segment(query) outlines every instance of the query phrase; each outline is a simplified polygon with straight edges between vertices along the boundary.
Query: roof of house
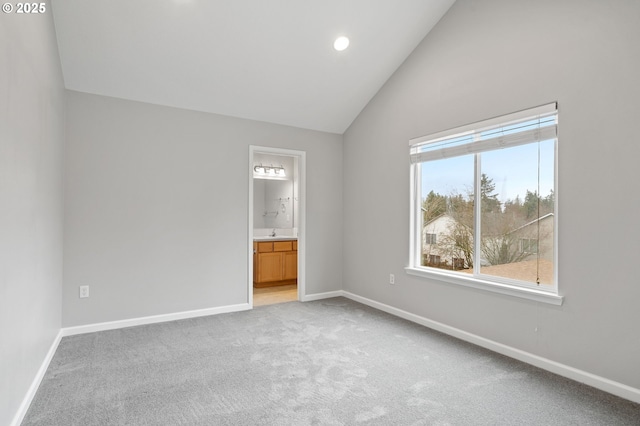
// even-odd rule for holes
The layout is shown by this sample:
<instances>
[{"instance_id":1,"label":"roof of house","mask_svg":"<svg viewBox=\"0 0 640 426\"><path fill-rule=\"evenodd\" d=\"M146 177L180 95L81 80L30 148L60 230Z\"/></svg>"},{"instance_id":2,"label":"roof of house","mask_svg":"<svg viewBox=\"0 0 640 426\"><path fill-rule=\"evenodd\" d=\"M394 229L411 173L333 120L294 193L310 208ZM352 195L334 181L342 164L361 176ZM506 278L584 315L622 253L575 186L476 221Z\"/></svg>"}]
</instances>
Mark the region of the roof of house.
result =
<instances>
[{"instance_id":1,"label":"roof of house","mask_svg":"<svg viewBox=\"0 0 640 426\"><path fill-rule=\"evenodd\" d=\"M554 216L554 213L549 213L545 215L544 215L516 228L510 232L515 232L522 229L532 225L545 219L550 218Z\"/></svg>"}]
</instances>

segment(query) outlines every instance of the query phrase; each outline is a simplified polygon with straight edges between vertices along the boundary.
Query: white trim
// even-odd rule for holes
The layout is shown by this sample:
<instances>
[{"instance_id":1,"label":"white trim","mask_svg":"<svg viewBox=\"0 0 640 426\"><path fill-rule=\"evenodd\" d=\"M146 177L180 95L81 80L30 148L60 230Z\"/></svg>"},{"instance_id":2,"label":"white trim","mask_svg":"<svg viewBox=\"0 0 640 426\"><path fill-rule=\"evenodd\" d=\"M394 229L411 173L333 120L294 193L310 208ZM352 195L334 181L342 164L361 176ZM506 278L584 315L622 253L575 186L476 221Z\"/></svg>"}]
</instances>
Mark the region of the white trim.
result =
<instances>
[{"instance_id":1,"label":"white trim","mask_svg":"<svg viewBox=\"0 0 640 426\"><path fill-rule=\"evenodd\" d=\"M300 301L304 300L306 289L306 228L306 151L251 145L249 147L249 174L248 191L249 195L247 216L248 216L247 236L248 240L248 252L247 269L248 273L247 282L248 303L251 310L253 306L253 197L254 192L253 175L253 159L255 153L280 155L293 157L297 158L298 188L298 208L299 216L297 225L298 233L297 237L298 243L298 267L297 290L297 297Z\"/></svg>"},{"instance_id":2,"label":"white trim","mask_svg":"<svg viewBox=\"0 0 640 426\"><path fill-rule=\"evenodd\" d=\"M432 329L515 359L598 389L640 404L640 389L635 388L570 366L559 363L537 355L496 342L482 337L415 314L345 291L342 291L343 296L355 301Z\"/></svg>"},{"instance_id":3,"label":"white trim","mask_svg":"<svg viewBox=\"0 0 640 426\"><path fill-rule=\"evenodd\" d=\"M437 280L437 281L449 283L505 295L527 299L559 306L563 304L563 296L531 288L519 287L507 284L501 284L494 281L486 281L470 275L462 274L449 273L445 271L434 270L434 271L423 268L409 267L405 267L405 272L410 275Z\"/></svg>"},{"instance_id":4,"label":"white trim","mask_svg":"<svg viewBox=\"0 0 640 426\"><path fill-rule=\"evenodd\" d=\"M100 331L119 329L128 327L158 323L177 320L207 316L248 310L252 307L247 303L232 305L173 313L113 321L63 328L61 331L63 336L69 336Z\"/></svg>"},{"instance_id":5,"label":"white trim","mask_svg":"<svg viewBox=\"0 0 640 426\"><path fill-rule=\"evenodd\" d=\"M301 300L302 302L306 302L320 300L330 298L339 297L343 297L344 295L344 291L340 290L336 291L333 291L321 293L317 293L308 295L304 295L302 299Z\"/></svg>"},{"instance_id":6,"label":"white trim","mask_svg":"<svg viewBox=\"0 0 640 426\"><path fill-rule=\"evenodd\" d=\"M254 208L254 182L253 169L254 147L249 145L249 167L248 190L247 229L248 249L247 270L247 302L251 309L253 308L253 280L254 270L253 266L255 253L254 252L253 230L254 224L253 212Z\"/></svg>"},{"instance_id":7,"label":"white trim","mask_svg":"<svg viewBox=\"0 0 640 426\"><path fill-rule=\"evenodd\" d=\"M533 128L522 132L498 136L481 140L471 141L465 144L425 151L412 153L410 157L412 163L424 162L490 151L509 147L513 147L557 138L557 125L538 128Z\"/></svg>"},{"instance_id":8,"label":"white trim","mask_svg":"<svg viewBox=\"0 0 640 426\"><path fill-rule=\"evenodd\" d=\"M421 204L418 194L421 194L421 179L418 178L421 176L421 163L415 163L410 168L410 180L409 185L410 191L410 204L409 208L410 216L410 223L409 230L410 234L409 238L410 246L410 265L420 264L421 249L423 240L422 237L422 230L424 226L422 210L418 210L416 206Z\"/></svg>"},{"instance_id":9,"label":"white trim","mask_svg":"<svg viewBox=\"0 0 640 426\"><path fill-rule=\"evenodd\" d=\"M22 422L44 377L45 374L53 357L63 336L62 330L59 330L33 380L24 397L22 402L11 423L11 426L19 426Z\"/></svg>"},{"instance_id":10,"label":"white trim","mask_svg":"<svg viewBox=\"0 0 640 426\"><path fill-rule=\"evenodd\" d=\"M452 128L435 133L414 138L409 141L409 146L417 145L427 141L435 140L458 134L498 125L507 124L511 122L541 115L551 114L557 110L557 102L553 102L548 104L488 119Z\"/></svg>"}]
</instances>

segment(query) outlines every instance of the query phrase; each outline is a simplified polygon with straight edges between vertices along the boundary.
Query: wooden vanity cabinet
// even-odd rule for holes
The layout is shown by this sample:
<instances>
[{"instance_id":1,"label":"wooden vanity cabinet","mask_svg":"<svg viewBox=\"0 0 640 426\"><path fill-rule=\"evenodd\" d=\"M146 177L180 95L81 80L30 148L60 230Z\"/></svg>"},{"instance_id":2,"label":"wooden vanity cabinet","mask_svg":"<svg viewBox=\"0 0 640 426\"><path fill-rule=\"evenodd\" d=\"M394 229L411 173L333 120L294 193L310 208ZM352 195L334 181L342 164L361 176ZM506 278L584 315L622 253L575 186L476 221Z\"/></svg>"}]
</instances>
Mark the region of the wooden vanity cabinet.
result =
<instances>
[{"instance_id":1,"label":"wooden vanity cabinet","mask_svg":"<svg viewBox=\"0 0 640 426\"><path fill-rule=\"evenodd\" d=\"M263 287L292 284L297 282L297 240L286 240L284 241L254 241L254 256L253 260L254 264L254 287Z\"/></svg>"},{"instance_id":2,"label":"wooden vanity cabinet","mask_svg":"<svg viewBox=\"0 0 640 426\"><path fill-rule=\"evenodd\" d=\"M297 280L297 251L292 251L283 253L283 280Z\"/></svg>"}]
</instances>

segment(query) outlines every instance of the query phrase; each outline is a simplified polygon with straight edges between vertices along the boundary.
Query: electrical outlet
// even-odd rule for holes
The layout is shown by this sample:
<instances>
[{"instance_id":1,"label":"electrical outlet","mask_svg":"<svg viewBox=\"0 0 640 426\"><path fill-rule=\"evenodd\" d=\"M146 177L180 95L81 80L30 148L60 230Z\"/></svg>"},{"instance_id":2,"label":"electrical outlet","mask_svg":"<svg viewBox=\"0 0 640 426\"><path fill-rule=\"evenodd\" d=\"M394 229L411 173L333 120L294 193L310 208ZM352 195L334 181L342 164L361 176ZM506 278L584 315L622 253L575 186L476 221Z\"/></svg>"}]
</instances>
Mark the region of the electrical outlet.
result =
<instances>
[{"instance_id":1,"label":"electrical outlet","mask_svg":"<svg viewBox=\"0 0 640 426\"><path fill-rule=\"evenodd\" d=\"M88 298L89 296L89 286L87 285L83 286L80 286L79 289L79 297L82 298Z\"/></svg>"},{"instance_id":2,"label":"electrical outlet","mask_svg":"<svg viewBox=\"0 0 640 426\"><path fill-rule=\"evenodd\" d=\"M389 284L390 284L394 285L395 283L395 278L394 274L390 274L389 277Z\"/></svg>"}]
</instances>

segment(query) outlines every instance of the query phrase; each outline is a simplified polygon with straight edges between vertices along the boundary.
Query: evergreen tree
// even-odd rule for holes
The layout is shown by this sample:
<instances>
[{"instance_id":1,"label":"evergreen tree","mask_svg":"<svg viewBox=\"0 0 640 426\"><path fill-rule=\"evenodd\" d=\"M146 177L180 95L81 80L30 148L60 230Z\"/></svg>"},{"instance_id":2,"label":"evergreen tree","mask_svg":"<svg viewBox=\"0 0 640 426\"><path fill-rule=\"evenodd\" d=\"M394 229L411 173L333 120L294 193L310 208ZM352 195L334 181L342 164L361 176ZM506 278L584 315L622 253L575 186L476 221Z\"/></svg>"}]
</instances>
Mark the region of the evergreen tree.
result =
<instances>
[{"instance_id":1,"label":"evergreen tree","mask_svg":"<svg viewBox=\"0 0 640 426\"><path fill-rule=\"evenodd\" d=\"M530 192L532 191L527 190L523 206L524 211L527 219L533 219L537 217L538 210L540 201L540 197L538 195L537 191Z\"/></svg>"},{"instance_id":2,"label":"evergreen tree","mask_svg":"<svg viewBox=\"0 0 640 426\"><path fill-rule=\"evenodd\" d=\"M541 200L541 207L542 215L544 215L551 212L554 212L555 202L555 197L553 189L551 189L549 194Z\"/></svg>"},{"instance_id":3,"label":"evergreen tree","mask_svg":"<svg viewBox=\"0 0 640 426\"><path fill-rule=\"evenodd\" d=\"M495 184L493 183L493 179L489 178L484 172L481 176L481 208L483 213L494 213L501 212L501 204L497 197L498 197L498 193L494 193L495 189Z\"/></svg>"}]
</instances>

